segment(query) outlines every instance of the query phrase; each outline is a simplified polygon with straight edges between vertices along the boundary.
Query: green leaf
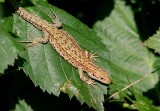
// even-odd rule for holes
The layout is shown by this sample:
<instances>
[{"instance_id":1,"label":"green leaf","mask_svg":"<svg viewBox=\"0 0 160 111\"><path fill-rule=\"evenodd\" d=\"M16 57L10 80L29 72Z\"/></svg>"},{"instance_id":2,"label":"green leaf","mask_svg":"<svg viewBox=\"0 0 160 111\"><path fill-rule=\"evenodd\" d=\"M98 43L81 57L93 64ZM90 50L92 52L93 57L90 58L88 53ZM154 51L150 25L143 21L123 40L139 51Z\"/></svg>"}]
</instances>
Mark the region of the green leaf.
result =
<instances>
[{"instance_id":1,"label":"green leaf","mask_svg":"<svg viewBox=\"0 0 160 111\"><path fill-rule=\"evenodd\" d=\"M139 79L145 75L151 73L154 69L153 65L156 60L155 56L154 56L144 47L143 46L136 27L134 20L133 12L129 6L126 6L124 1L115 0L115 3L114 8L110 15L103 20L102 21L98 21L94 26L95 31L96 31L101 38L106 47L110 49L111 63L110 62L112 80L114 85L111 85L110 89L113 91L116 90L115 84L119 90L130 83L131 83ZM151 76L150 76L144 80L135 85L138 89L142 91L146 91L149 89L153 88L158 81L158 76L159 75L155 74Z\"/></svg>"},{"instance_id":2,"label":"green leaf","mask_svg":"<svg viewBox=\"0 0 160 111\"><path fill-rule=\"evenodd\" d=\"M3 29L5 27L1 27L0 34L0 75L5 71L3 70L7 69L8 65L14 65L15 59L19 58L18 57L18 53L19 55L20 51L22 48L19 48L23 46L21 46L12 38L11 34L10 34ZM8 26L8 27L12 27L10 26L12 25L7 23L8 20L5 20L5 22L3 21L0 22L0 26L4 26L4 24ZM10 19L9 19L10 21L12 20Z\"/></svg>"},{"instance_id":3,"label":"green leaf","mask_svg":"<svg viewBox=\"0 0 160 111\"><path fill-rule=\"evenodd\" d=\"M39 3L42 2L47 2L47 0L39 0L37 1L33 0L29 0L32 2L36 2L34 3L39 2Z\"/></svg>"},{"instance_id":4,"label":"green leaf","mask_svg":"<svg viewBox=\"0 0 160 111\"><path fill-rule=\"evenodd\" d=\"M157 111L155 109L150 102L149 99L144 96L140 93L134 92L134 95L136 99L136 101L133 101L134 106L137 110L142 111ZM154 109L153 110L153 108L154 108Z\"/></svg>"},{"instance_id":5,"label":"green leaf","mask_svg":"<svg viewBox=\"0 0 160 111\"><path fill-rule=\"evenodd\" d=\"M4 0L0 0L0 2L4 2Z\"/></svg>"},{"instance_id":6,"label":"green leaf","mask_svg":"<svg viewBox=\"0 0 160 111\"><path fill-rule=\"evenodd\" d=\"M152 36L147 40L144 42L144 45L150 48L155 50L156 53L157 51L160 55L160 32L158 29L157 33Z\"/></svg>"},{"instance_id":7,"label":"green leaf","mask_svg":"<svg viewBox=\"0 0 160 111\"><path fill-rule=\"evenodd\" d=\"M33 111L33 109L23 100L19 100L19 101L18 105L17 103L15 109L11 111Z\"/></svg>"},{"instance_id":8,"label":"green leaf","mask_svg":"<svg viewBox=\"0 0 160 111\"><path fill-rule=\"evenodd\" d=\"M95 87L89 86L79 78L79 75L76 68L75 68L61 57L52 47L49 43L47 44L39 44L33 47L27 48L26 47L26 51L21 53L21 57L25 59L24 62L24 70L36 86L38 86L43 90L58 96L62 90L64 93L68 93L70 98L74 96L79 100L81 104L85 102L90 106L96 109L96 110L103 111L104 94L107 94L107 86L101 84L97 82L96 83ZM109 61L108 49L106 47L100 40L101 39L96 36L96 33L78 20L72 16L61 10L55 7L48 4L39 2L39 3L34 5L36 5L36 7L31 7L27 9L27 10L35 15L39 16L44 19L50 22L52 22L52 20L47 16L52 15L51 9L58 15L63 24L63 29L73 36L73 37L79 44L83 49L88 51L91 52L96 52L99 57L96 61L96 64L105 69L108 70L108 66L107 62ZM34 38L29 35L31 35L35 37L42 37L43 33L34 27L29 23L28 23L15 14L14 15L14 28L13 32L19 37L18 41L21 40L31 40Z\"/></svg>"}]
</instances>

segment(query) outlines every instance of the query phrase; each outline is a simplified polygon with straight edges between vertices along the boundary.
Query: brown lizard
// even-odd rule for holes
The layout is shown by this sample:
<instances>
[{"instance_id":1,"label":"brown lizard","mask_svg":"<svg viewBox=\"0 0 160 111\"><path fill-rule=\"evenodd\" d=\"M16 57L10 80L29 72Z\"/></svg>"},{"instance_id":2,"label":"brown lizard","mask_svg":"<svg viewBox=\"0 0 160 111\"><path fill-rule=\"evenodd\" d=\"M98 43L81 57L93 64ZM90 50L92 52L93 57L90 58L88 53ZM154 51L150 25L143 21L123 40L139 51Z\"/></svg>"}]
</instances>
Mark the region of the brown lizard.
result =
<instances>
[{"instance_id":1,"label":"brown lizard","mask_svg":"<svg viewBox=\"0 0 160 111\"><path fill-rule=\"evenodd\" d=\"M73 38L72 36L62 29L58 29L62 26L62 22L60 22L58 17L57 15L55 20L51 19L53 20L53 23L50 23L44 20L39 17L32 14L21 7L17 7L16 9L16 13L23 19L31 24L44 33L44 38L35 38L34 40L30 41L21 41L24 42L30 42L32 43L27 46L33 46L37 44L38 43L47 43L49 40L49 42L52 46L58 53L61 56L67 61L75 67L77 68L80 76L80 79L84 81L88 84L93 86L94 82L90 79L86 77L83 75L83 71L87 72L89 77L90 77L103 83L107 84L111 83L111 80L108 73L104 70L99 67L93 63L91 59L93 59L95 56L92 54L88 54L88 52L83 50Z\"/></svg>"}]
</instances>

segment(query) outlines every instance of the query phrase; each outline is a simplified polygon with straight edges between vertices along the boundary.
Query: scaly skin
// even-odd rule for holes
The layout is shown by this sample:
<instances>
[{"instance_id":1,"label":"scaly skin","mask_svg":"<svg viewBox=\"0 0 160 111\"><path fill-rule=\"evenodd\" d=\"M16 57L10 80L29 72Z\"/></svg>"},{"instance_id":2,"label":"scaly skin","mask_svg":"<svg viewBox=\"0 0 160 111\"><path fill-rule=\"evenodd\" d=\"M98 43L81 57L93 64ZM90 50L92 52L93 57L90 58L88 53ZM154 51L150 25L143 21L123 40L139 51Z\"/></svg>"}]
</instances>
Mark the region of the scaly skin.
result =
<instances>
[{"instance_id":1,"label":"scaly skin","mask_svg":"<svg viewBox=\"0 0 160 111\"><path fill-rule=\"evenodd\" d=\"M111 83L111 80L108 73L104 70L99 67L93 63L91 59L95 56L93 55L89 55L88 52L83 50L73 38L72 36L62 29L60 29L58 28L62 26L62 24L56 16L56 19L52 21L54 21L54 24L48 22L44 20L39 17L32 14L26 11L24 8L21 7L20 6L16 12L20 17L36 27L38 29L44 32L44 38L37 38L31 41L22 41L25 42L30 42L32 43L28 46L33 46L37 44L38 43L45 43L49 41L49 42L52 46L59 54L61 56L67 61L75 67L78 68L81 80L85 81L86 83L92 85L93 87L94 82L90 79L89 79L84 76L83 75L83 71L87 72L89 76L90 77L103 83L107 84Z\"/></svg>"}]
</instances>

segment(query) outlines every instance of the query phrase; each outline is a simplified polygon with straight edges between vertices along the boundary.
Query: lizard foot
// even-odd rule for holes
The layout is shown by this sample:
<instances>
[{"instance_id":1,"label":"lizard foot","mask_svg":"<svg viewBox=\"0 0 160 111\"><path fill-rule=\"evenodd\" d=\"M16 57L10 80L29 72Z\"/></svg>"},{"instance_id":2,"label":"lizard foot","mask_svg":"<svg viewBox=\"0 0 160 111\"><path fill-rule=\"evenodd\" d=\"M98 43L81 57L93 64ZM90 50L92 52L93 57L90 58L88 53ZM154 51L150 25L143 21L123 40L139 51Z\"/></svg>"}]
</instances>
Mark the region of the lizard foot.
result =
<instances>
[{"instance_id":1,"label":"lizard foot","mask_svg":"<svg viewBox=\"0 0 160 111\"><path fill-rule=\"evenodd\" d=\"M96 56L96 53L90 52L92 53L87 53L89 52L85 50L86 57L87 57L91 60L97 60L95 59L99 56Z\"/></svg>"},{"instance_id":2,"label":"lizard foot","mask_svg":"<svg viewBox=\"0 0 160 111\"><path fill-rule=\"evenodd\" d=\"M19 42L24 43L32 43L26 46L28 47L32 47L39 43L47 43L49 39L49 35L45 30L44 33L44 37L42 38L38 37L33 39L34 40L21 41ZM29 35L32 37L35 37L30 34Z\"/></svg>"},{"instance_id":3,"label":"lizard foot","mask_svg":"<svg viewBox=\"0 0 160 111\"><path fill-rule=\"evenodd\" d=\"M59 18L60 17L56 15L52 9L51 8L52 13L55 17L55 19L51 16L49 14L49 16L52 20L53 21L53 25L57 28L58 28L62 27L62 23Z\"/></svg>"}]
</instances>

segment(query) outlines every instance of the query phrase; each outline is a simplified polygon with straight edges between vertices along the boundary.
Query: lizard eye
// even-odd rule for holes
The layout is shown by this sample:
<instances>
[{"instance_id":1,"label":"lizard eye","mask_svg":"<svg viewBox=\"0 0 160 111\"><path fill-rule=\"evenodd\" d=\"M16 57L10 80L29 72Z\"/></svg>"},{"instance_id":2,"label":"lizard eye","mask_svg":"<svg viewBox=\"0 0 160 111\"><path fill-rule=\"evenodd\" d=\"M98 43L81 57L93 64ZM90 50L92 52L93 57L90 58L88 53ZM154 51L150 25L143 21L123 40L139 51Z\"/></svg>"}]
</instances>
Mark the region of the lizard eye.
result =
<instances>
[{"instance_id":1,"label":"lizard eye","mask_svg":"<svg viewBox=\"0 0 160 111\"><path fill-rule=\"evenodd\" d=\"M102 77L99 79L104 80L104 78Z\"/></svg>"}]
</instances>

